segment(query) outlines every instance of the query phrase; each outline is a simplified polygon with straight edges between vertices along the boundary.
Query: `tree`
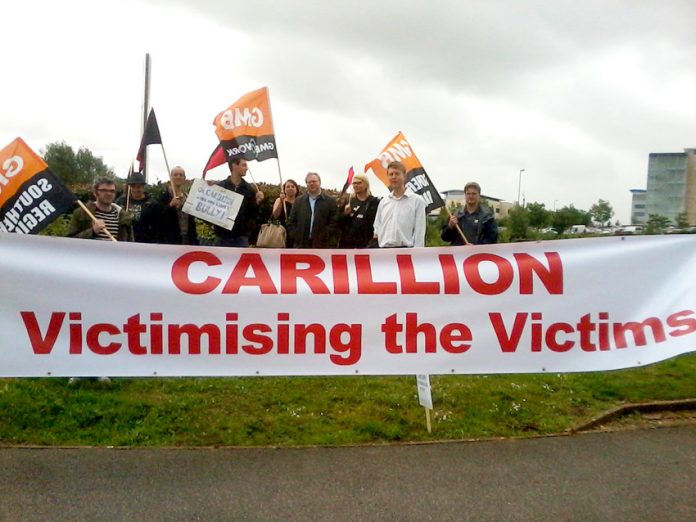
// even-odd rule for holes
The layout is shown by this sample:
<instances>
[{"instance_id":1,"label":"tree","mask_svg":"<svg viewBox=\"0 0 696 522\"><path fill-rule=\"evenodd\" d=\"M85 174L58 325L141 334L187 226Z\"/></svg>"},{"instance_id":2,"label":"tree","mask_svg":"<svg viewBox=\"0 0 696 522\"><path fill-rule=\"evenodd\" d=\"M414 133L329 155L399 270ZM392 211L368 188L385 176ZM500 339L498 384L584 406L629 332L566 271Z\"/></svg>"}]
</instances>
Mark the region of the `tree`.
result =
<instances>
[{"instance_id":1,"label":"tree","mask_svg":"<svg viewBox=\"0 0 696 522\"><path fill-rule=\"evenodd\" d=\"M525 207L516 206L509 211L507 223L510 230L510 238L512 241L528 239L528 229L530 222L529 212Z\"/></svg>"},{"instance_id":2,"label":"tree","mask_svg":"<svg viewBox=\"0 0 696 522\"><path fill-rule=\"evenodd\" d=\"M645 231L646 234L660 234L664 233L664 229L670 224L670 219L664 216L656 214L650 214L647 221Z\"/></svg>"},{"instance_id":3,"label":"tree","mask_svg":"<svg viewBox=\"0 0 696 522\"><path fill-rule=\"evenodd\" d=\"M589 213L575 208L571 205L568 207L563 207L555 212L552 217L552 226L557 233L561 234L573 225L589 225L591 218Z\"/></svg>"},{"instance_id":4,"label":"tree","mask_svg":"<svg viewBox=\"0 0 696 522\"><path fill-rule=\"evenodd\" d=\"M599 198L598 202L590 208L589 212L595 222L598 222L603 227L609 222L614 214L613 208L611 206L609 202Z\"/></svg>"},{"instance_id":5,"label":"tree","mask_svg":"<svg viewBox=\"0 0 696 522\"><path fill-rule=\"evenodd\" d=\"M675 223L678 228L688 228L690 225L687 214L686 212L681 212L676 216Z\"/></svg>"},{"instance_id":6,"label":"tree","mask_svg":"<svg viewBox=\"0 0 696 522\"><path fill-rule=\"evenodd\" d=\"M75 153L72 147L62 141L48 144L45 149L41 151L44 160L52 171L67 185L71 187L83 184L90 184L98 178L104 176L115 177L114 171L109 167L105 165L101 157L95 157L89 149L82 147Z\"/></svg>"},{"instance_id":7,"label":"tree","mask_svg":"<svg viewBox=\"0 0 696 522\"><path fill-rule=\"evenodd\" d=\"M526 210L528 211L529 219L529 225L537 229L538 230L547 226L551 223L552 213L545 208L545 204L535 202L527 205Z\"/></svg>"}]
</instances>

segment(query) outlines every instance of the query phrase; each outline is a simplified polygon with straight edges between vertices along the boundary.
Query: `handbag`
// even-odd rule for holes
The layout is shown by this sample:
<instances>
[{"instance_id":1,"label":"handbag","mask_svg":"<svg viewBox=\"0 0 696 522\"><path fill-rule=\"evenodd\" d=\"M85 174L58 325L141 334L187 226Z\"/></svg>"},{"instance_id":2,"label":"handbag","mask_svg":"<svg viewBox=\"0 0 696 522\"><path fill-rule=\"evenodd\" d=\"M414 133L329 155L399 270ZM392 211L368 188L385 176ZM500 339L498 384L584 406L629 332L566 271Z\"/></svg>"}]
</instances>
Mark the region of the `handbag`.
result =
<instances>
[{"instance_id":1,"label":"handbag","mask_svg":"<svg viewBox=\"0 0 696 522\"><path fill-rule=\"evenodd\" d=\"M256 243L256 247L263 248L285 248L287 235L286 230L282 225L277 222L269 221L268 223L261 225L260 231Z\"/></svg>"}]
</instances>

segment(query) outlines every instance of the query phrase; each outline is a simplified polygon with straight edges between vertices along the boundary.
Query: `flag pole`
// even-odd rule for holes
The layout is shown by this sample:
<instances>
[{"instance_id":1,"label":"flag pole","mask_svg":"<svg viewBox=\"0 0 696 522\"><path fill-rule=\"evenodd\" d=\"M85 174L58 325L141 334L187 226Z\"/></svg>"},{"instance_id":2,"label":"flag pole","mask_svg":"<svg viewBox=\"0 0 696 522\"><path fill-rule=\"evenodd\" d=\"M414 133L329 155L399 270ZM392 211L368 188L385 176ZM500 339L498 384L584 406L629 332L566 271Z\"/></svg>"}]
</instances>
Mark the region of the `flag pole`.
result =
<instances>
[{"instance_id":1,"label":"flag pole","mask_svg":"<svg viewBox=\"0 0 696 522\"><path fill-rule=\"evenodd\" d=\"M82 201L78 199L77 202L78 204L92 220L93 222L97 219L91 212L84 204ZM117 239L111 234L107 228L104 228L104 230L107 235L112 241L117 242Z\"/></svg>"},{"instance_id":2,"label":"flag pole","mask_svg":"<svg viewBox=\"0 0 696 522\"><path fill-rule=\"evenodd\" d=\"M455 226L461 238L462 238L466 245L470 245L471 244L467 239L465 235L460 227L458 223ZM449 218L453 218L453 215L445 203L445 208Z\"/></svg>"},{"instance_id":3,"label":"flag pole","mask_svg":"<svg viewBox=\"0 0 696 522\"><path fill-rule=\"evenodd\" d=\"M149 113L150 78L151 66L151 62L149 53L146 53L145 58L145 74L144 89L143 112L143 131L141 135L144 134L147 125L147 121ZM143 151L142 172L147 182L147 151L145 146L145 150Z\"/></svg>"},{"instance_id":4,"label":"flag pole","mask_svg":"<svg viewBox=\"0 0 696 522\"><path fill-rule=\"evenodd\" d=\"M179 197L176 193L176 191L171 178L171 169L170 169L163 143L160 143L162 150L169 178L170 187L174 198L178 198Z\"/></svg>"},{"instance_id":5,"label":"flag pole","mask_svg":"<svg viewBox=\"0 0 696 522\"><path fill-rule=\"evenodd\" d=\"M276 158L277 166L279 177L280 190L282 193L283 184L283 180L280 166L279 157L277 151L277 146L276 148ZM265 87L267 95L268 104L269 112L272 118L272 108L270 96L270 90L266 87ZM275 139L275 129L273 129L273 135Z\"/></svg>"},{"instance_id":6,"label":"flag pole","mask_svg":"<svg viewBox=\"0 0 696 522\"><path fill-rule=\"evenodd\" d=\"M134 165L133 160L132 160L130 169L126 180L127 188L126 210L127 211L129 211L129 204L130 200L131 190L130 184L128 184L128 178L129 178L133 175L134 169Z\"/></svg>"}]
</instances>

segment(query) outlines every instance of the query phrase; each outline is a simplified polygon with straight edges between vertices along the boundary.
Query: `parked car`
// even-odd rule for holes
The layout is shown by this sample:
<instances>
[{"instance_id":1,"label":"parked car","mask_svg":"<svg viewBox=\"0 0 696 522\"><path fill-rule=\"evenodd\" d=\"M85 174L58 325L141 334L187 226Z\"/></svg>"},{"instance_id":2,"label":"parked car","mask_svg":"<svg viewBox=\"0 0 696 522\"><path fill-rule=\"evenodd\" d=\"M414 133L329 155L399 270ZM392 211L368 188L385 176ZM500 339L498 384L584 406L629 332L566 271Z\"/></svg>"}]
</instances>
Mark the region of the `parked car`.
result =
<instances>
[{"instance_id":1,"label":"parked car","mask_svg":"<svg viewBox=\"0 0 696 522\"><path fill-rule=\"evenodd\" d=\"M643 225L627 225L620 228L616 230L615 235L635 235L642 234L643 230Z\"/></svg>"}]
</instances>

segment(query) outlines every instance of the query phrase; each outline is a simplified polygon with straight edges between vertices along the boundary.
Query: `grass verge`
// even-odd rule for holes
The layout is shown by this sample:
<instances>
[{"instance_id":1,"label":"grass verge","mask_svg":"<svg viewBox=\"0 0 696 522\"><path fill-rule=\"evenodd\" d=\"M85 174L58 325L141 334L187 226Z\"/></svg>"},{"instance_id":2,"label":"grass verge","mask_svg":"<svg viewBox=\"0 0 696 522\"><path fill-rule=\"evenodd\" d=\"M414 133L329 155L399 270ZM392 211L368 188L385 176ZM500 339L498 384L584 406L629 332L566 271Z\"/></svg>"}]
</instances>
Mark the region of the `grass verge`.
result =
<instances>
[{"instance_id":1,"label":"grass verge","mask_svg":"<svg viewBox=\"0 0 696 522\"><path fill-rule=\"evenodd\" d=\"M128 446L250 446L331 445L401 441L419 441L558 433L621 403L696 398L696 353L642 368L603 373L475 376L431 376L434 403L432 434L426 432L424 410L418 405L415 377L350 377L113 379L111 384L85 380L69 385L66 379L0 379L0 442L9 444Z\"/></svg>"}]
</instances>

